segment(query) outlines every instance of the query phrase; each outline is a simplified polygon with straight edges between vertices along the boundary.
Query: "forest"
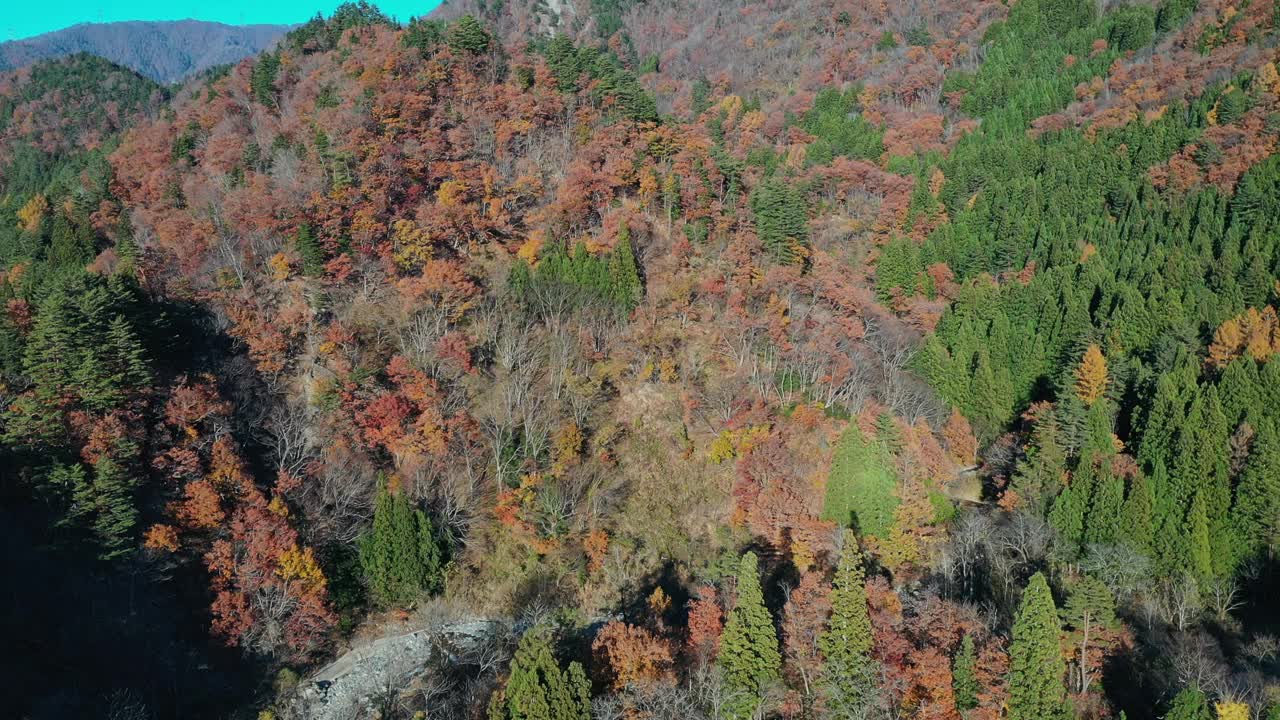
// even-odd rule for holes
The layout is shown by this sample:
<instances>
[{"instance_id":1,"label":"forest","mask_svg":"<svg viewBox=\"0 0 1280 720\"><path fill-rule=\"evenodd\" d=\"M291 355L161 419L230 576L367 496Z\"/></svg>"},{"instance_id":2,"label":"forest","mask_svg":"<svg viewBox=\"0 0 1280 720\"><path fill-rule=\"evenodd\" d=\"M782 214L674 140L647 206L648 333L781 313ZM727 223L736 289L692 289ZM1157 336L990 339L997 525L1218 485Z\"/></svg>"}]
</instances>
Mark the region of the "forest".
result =
<instances>
[{"instance_id":1,"label":"forest","mask_svg":"<svg viewBox=\"0 0 1280 720\"><path fill-rule=\"evenodd\" d=\"M166 86L87 53L0 74L0 527L6 716L34 720L77 717L436 720L1280 720L1280 35L1276 0L455 0L403 24L362 0L297 26L267 51Z\"/></svg>"}]
</instances>

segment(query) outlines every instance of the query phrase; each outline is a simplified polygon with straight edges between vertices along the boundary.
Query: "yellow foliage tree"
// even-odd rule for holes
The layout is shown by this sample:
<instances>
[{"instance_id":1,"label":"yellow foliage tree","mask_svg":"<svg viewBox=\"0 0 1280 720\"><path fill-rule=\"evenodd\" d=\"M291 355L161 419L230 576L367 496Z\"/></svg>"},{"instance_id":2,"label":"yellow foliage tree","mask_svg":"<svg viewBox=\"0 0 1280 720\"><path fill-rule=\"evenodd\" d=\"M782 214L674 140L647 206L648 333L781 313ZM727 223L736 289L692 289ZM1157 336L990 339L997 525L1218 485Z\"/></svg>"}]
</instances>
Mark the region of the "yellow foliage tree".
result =
<instances>
[{"instance_id":1,"label":"yellow foliage tree","mask_svg":"<svg viewBox=\"0 0 1280 720\"><path fill-rule=\"evenodd\" d=\"M304 550L295 545L281 554L276 572L281 578L287 581L297 581L305 590L318 589L324 586L326 582L324 575L314 557L313 550L309 547Z\"/></svg>"},{"instance_id":2,"label":"yellow foliage tree","mask_svg":"<svg viewBox=\"0 0 1280 720\"><path fill-rule=\"evenodd\" d=\"M281 281L288 279L292 273L292 269L288 257L283 253L277 253L269 259L268 264L274 280Z\"/></svg>"},{"instance_id":3,"label":"yellow foliage tree","mask_svg":"<svg viewBox=\"0 0 1280 720\"><path fill-rule=\"evenodd\" d=\"M32 232L38 229L45 213L48 209L48 203L44 195L38 194L30 198L17 213L20 228L26 232Z\"/></svg>"},{"instance_id":4,"label":"yellow foliage tree","mask_svg":"<svg viewBox=\"0 0 1280 720\"><path fill-rule=\"evenodd\" d=\"M1209 348L1208 362L1215 367L1223 367L1239 356L1244 343L1245 336L1239 320L1231 317L1216 329L1212 343Z\"/></svg>"},{"instance_id":5,"label":"yellow foliage tree","mask_svg":"<svg viewBox=\"0 0 1280 720\"><path fill-rule=\"evenodd\" d=\"M552 471L554 475L561 475L570 467L578 463L580 455L584 442L584 437L580 428L574 422L568 422L556 432L553 442L554 448L554 463Z\"/></svg>"},{"instance_id":6,"label":"yellow foliage tree","mask_svg":"<svg viewBox=\"0 0 1280 720\"><path fill-rule=\"evenodd\" d=\"M1248 704L1237 702L1216 703L1216 708L1218 720L1249 720L1250 716L1250 710Z\"/></svg>"},{"instance_id":7,"label":"yellow foliage tree","mask_svg":"<svg viewBox=\"0 0 1280 720\"><path fill-rule=\"evenodd\" d=\"M1090 406L1103 396L1108 378L1106 360L1101 350L1097 344L1090 344L1085 353L1081 363L1076 372L1076 393L1086 406Z\"/></svg>"},{"instance_id":8,"label":"yellow foliage tree","mask_svg":"<svg viewBox=\"0 0 1280 720\"><path fill-rule=\"evenodd\" d=\"M1243 316L1241 325L1245 335L1245 352L1253 359L1260 362L1268 359L1273 354L1273 338L1276 334L1277 320L1275 309L1267 306L1261 313L1255 308L1249 308Z\"/></svg>"},{"instance_id":9,"label":"yellow foliage tree","mask_svg":"<svg viewBox=\"0 0 1280 720\"><path fill-rule=\"evenodd\" d=\"M1280 350L1280 320L1274 307L1269 306L1260 311L1255 308L1249 308L1244 313L1223 322L1216 330L1208 354L1208 362L1211 366L1220 368L1246 353L1254 361L1265 361Z\"/></svg>"},{"instance_id":10,"label":"yellow foliage tree","mask_svg":"<svg viewBox=\"0 0 1280 720\"><path fill-rule=\"evenodd\" d=\"M456 206L465 201L469 188L464 182L456 180L450 180L442 183L438 189L436 197L437 201L441 206L448 207Z\"/></svg>"},{"instance_id":11,"label":"yellow foliage tree","mask_svg":"<svg viewBox=\"0 0 1280 720\"><path fill-rule=\"evenodd\" d=\"M1268 62L1262 66L1259 70L1257 78L1260 83L1274 94L1280 94L1280 73L1278 73L1274 62Z\"/></svg>"},{"instance_id":12,"label":"yellow foliage tree","mask_svg":"<svg viewBox=\"0 0 1280 720\"><path fill-rule=\"evenodd\" d=\"M639 195L642 202L647 204L653 201L657 194L658 190L658 181L652 169L647 169L640 174L639 187Z\"/></svg>"},{"instance_id":13,"label":"yellow foliage tree","mask_svg":"<svg viewBox=\"0 0 1280 720\"><path fill-rule=\"evenodd\" d=\"M144 546L148 549L175 552L178 548L178 535L175 528L166 524L155 524L150 527L145 534Z\"/></svg>"},{"instance_id":14,"label":"yellow foliage tree","mask_svg":"<svg viewBox=\"0 0 1280 720\"><path fill-rule=\"evenodd\" d=\"M394 222L392 228L392 246L394 258L398 266L407 270L420 267L432 258L431 238L428 232L410 220L402 219Z\"/></svg>"}]
</instances>

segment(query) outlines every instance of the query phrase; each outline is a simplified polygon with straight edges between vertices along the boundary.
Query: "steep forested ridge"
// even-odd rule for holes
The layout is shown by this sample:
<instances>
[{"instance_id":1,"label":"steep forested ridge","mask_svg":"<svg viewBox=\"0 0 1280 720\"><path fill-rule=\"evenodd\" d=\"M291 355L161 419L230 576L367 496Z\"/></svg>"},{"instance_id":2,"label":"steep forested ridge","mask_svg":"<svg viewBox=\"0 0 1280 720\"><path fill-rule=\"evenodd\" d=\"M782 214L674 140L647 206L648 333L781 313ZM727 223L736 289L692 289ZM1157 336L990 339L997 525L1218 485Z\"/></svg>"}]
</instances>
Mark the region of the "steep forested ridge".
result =
<instances>
[{"instance_id":1,"label":"steep forested ridge","mask_svg":"<svg viewBox=\"0 0 1280 720\"><path fill-rule=\"evenodd\" d=\"M1280 528L1280 272L1278 7L1272 2L1035 0L947 3L467 0L401 26L363 2L297 27L270 51L165 93L92 57L36 67L0 84L0 157L7 165L1 209L0 472L16 575L45 567L15 599L28 604L63 591L50 564L114 582L129 576L170 638L151 662L166 686L118 670L73 691L47 676L18 698L19 717L100 710L158 716L600 718L1273 718L1280 710L1274 595ZM416 630L442 650L420 661L374 666L371 640ZM110 656L54 644L47 662L92 673ZM363 649L331 686L301 680L348 647ZM125 629L122 657L159 642L110 609ZM51 602L32 627L12 631L34 647L61 606ZM445 627L487 619L484 641L446 639ZM179 680L198 663L218 669L188 689ZM109 120L76 109L113 102Z\"/></svg>"}]
</instances>

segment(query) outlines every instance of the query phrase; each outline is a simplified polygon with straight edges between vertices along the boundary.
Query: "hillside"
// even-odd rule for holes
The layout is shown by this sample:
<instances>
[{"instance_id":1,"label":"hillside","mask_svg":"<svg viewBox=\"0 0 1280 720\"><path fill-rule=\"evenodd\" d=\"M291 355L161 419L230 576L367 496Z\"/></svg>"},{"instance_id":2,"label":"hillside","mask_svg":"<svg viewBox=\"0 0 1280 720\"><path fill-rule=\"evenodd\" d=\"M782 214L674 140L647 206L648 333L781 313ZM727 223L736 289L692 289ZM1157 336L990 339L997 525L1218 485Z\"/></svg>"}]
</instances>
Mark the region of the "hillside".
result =
<instances>
[{"instance_id":1,"label":"hillside","mask_svg":"<svg viewBox=\"0 0 1280 720\"><path fill-rule=\"evenodd\" d=\"M1273 720L1280 712L1276 559L1280 544L1280 97L1274 1L1168 0L1155 4L1068 0L877 2L458 0L402 27L362 2L294 29L270 50L178 88L157 113L137 101L96 152L48 155L54 168L7 192L0 207L0 474L19 574L65 563L104 581L104 617L126 629L121 656L173 637L147 667L163 685L111 663L97 623L74 616L92 651L53 643L40 658L95 680L70 690L35 671L21 711L35 718L86 710L111 692L112 709L169 717L382 718L795 718ZM49 611L11 632L27 648L56 624L60 575L42 572L17 597ZM30 111L17 145L76 136L85 118ZM134 577L164 623L139 628L108 579ZM54 85L69 97L102 67L72 64ZM177 691L197 661L218 671Z\"/></svg>"},{"instance_id":2,"label":"hillside","mask_svg":"<svg viewBox=\"0 0 1280 720\"><path fill-rule=\"evenodd\" d=\"M96 55L133 70L161 84L175 83L211 68L238 61L270 47L290 27L281 25L233 25L193 20L174 21L134 21L107 23L85 23L30 38L0 43L0 70L21 68L37 61L84 53Z\"/></svg>"},{"instance_id":3,"label":"hillside","mask_svg":"<svg viewBox=\"0 0 1280 720\"><path fill-rule=\"evenodd\" d=\"M167 92L154 82L132 71L92 55L80 54L57 60L42 61L20 70L0 74L0 191L24 195L40 191L51 181L51 174L74 164L73 158L105 151L121 130L157 115L167 99Z\"/></svg>"}]
</instances>

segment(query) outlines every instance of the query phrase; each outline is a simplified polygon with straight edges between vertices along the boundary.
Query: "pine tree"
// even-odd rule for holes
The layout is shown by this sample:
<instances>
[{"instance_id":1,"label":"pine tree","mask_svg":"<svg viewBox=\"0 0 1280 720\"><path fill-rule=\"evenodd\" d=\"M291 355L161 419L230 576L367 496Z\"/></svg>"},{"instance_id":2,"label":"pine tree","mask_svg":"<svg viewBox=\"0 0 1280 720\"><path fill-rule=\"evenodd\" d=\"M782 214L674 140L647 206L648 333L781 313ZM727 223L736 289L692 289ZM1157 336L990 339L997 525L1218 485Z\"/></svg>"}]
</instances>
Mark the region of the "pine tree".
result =
<instances>
[{"instance_id":1,"label":"pine tree","mask_svg":"<svg viewBox=\"0 0 1280 720\"><path fill-rule=\"evenodd\" d=\"M50 244L47 251L47 261L56 268L82 267L90 262L94 255L93 238L91 234L87 237L75 228L65 212L59 211L54 214L54 220L50 237Z\"/></svg>"},{"instance_id":2,"label":"pine tree","mask_svg":"<svg viewBox=\"0 0 1280 720\"><path fill-rule=\"evenodd\" d=\"M1197 688L1185 688L1175 696L1168 713L1164 716L1165 720L1213 720L1213 715L1210 709L1207 696Z\"/></svg>"},{"instance_id":3,"label":"pine tree","mask_svg":"<svg viewBox=\"0 0 1280 720\"><path fill-rule=\"evenodd\" d=\"M1154 547L1153 540L1154 529L1153 516L1153 500L1150 483L1140 472L1132 479L1121 515L1120 538L1136 550L1148 556L1152 555Z\"/></svg>"},{"instance_id":4,"label":"pine tree","mask_svg":"<svg viewBox=\"0 0 1280 720\"><path fill-rule=\"evenodd\" d=\"M1185 520L1189 542L1189 556L1183 560L1183 567L1203 583L1213 578L1213 563L1209 524L1203 495L1198 491L1193 499Z\"/></svg>"},{"instance_id":5,"label":"pine tree","mask_svg":"<svg viewBox=\"0 0 1280 720\"><path fill-rule=\"evenodd\" d=\"M302 260L302 270L304 275L311 277L320 277L323 273L326 260L326 253L323 247L315 237L309 224L299 226L293 237L295 247Z\"/></svg>"},{"instance_id":6,"label":"pine tree","mask_svg":"<svg viewBox=\"0 0 1280 720\"><path fill-rule=\"evenodd\" d=\"M59 443L65 440L63 425L65 414L74 386L74 375L81 357L78 340L81 325L74 300L63 287L58 287L41 303L23 354L22 368L31 385L30 392L18 398L6 414L5 437L11 442L22 444L40 442Z\"/></svg>"},{"instance_id":7,"label":"pine tree","mask_svg":"<svg viewBox=\"0 0 1280 720\"><path fill-rule=\"evenodd\" d=\"M1073 555L1078 551L1084 539L1085 519L1088 508L1095 490L1095 470L1091 462L1084 460L1079 463L1068 484L1055 499L1048 517L1050 523L1058 533L1061 541Z\"/></svg>"},{"instance_id":8,"label":"pine tree","mask_svg":"<svg viewBox=\"0 0 1280 720\"><path fill-rule=\"evenodd\" d=\"M465 53L475 55L481 54L487 50L491 40L491 36L481 23L472 16L465 15L449 25L446 35L446 43L455 54Z\"/></svg>"},{"instance_id":9,"label":"pine tree","mask_svg":"<svg viewBox=\"0 0 1280 720\"><path fill-rule=\"evenodd\" d=\"M508 277L508 285L516 301L522 304L529 302L529 295L533 282L533 276L528 263L522 258L517 258L513 264Z\"/></svg>"},{"instance_id":10,"label":"pine tree","mask_svg":"<svg viewBox=\"0 0 1280 720\"><path fill-rule=\"evenodd\" d=\"M1036 573L1030 580L1023 597L1013 626L1008 679L1009 695L1008 716L1009 720L1066 720L1069 716L1064 680L1065 670L1059 639L1061 628L1049 584L1042 573Z\"/></svg>"},{"instance_id":11,"label":"pine tree","mask_svg":"<svg viewBox=\"0 0 1280 720\"><path fill-rule=\"evenodd\" d=\"M874 692L875 668L870 654L873 643L873 633L869 615L861 550L854 532L847 528L843 533L840 559L835 572L831 597L832 610L828 630L819 637L819 645L824 661L824 683L830 709L837 717L856 716L858 708L864 707Z\"/></svg>"},{"instance_id":12,"label":"pine tree","mask_svg":"<svg viewBox=\"0 0 1280 720\"><path fill-rule=\"evenodd\" d=\"M862 555L856 536L852 530L844 529L842 537L842 546L840 558L833 581L833 591L831 597L832 613L828 631L822 635L819 642L825 659L829 662L852 666L869 661L873 640L872 629L868 611Z\"/></svg>"},{"instance_id":13,"label":"pine tree","mask_svg":"<svg viewBox=\"0 0 1280 720\"><path fill-rule=\"evenodd\" d=\"M108 366L114 383L121 387L133 390L145 387L151 383L151 372L143 346L129 321L121 314L116 314L109 323L106 334L105 353L104 361Z\"/></svg>"},{"instance_id":14,"label":"pine tree","mask_svg":"<svg viewBox=\"0 0 1280 720\"><path fill-rule=\"evenodd\" d=\"M1236 533L1243 545L1242 552L1246 555L1263 552L1273 556L1280 547L1280 435L1273 420L1261 423L1236 490L1235 510L1232 514L1236 527Z\"/></svg>"},{"instance_id":15,"label":"pine tree","mask_svg":"<svg viewBox=\"0 0 1280 720\"><path fill-rule=\"evenodd\" d=\"M254 98L263 105L274 106L276 101L276 94L275 83L280 67L280 59L277 53L265 53L254 65L251 72L250 87Z\"/></svg>"},{"instance_id":16,"label":"pine tree","mask_svg":"<svg viewBox=\"0 0 1280 720\"><path fill-rule=\"evenodd\" d=\"M620 229L617 243L610 255L608 268L610 293L615 303L626 312L630 312L638 306L643 294L643 289L628 227L624 222Z\"/></svg>"},{"instance_id":17,"label":"pine tree","mask_svg":"<svg viewBox=\"0 0 1280 720\"><path fill-rule=\"evenodd\" d=\"M1055 418L1051 415L1037 423L1026 459L1019 463L1013 482L1013 488L1024 503L1041 515L1047 512L1053 499L1061 490L1067 463L1066 453L1058 441L1058 426Z\"/></svg>"},{"instance_id":18,"label":"pine tree","mask_svg":"<svg viewBox=\"0 0 1280 720\"><path fill-rule=\"evenodd\" d=\"M966 635L963 639L953 662L953 687L956 706L960 711L969 710L977 707L980 688L976 674L976 652L972 636Z\"/></svg>"},{"instance_id":19,"label":"pine tree","mask_svg":"<svg viewBox=\"0 0 1280 720\"><path fill-rule=\"evenodd\" d=\"M721 639L717 662L730 695L726 703L726 717L732 720L745 720L752 717L761 702L765 691L780 679L781 657L773 620L764 603L758 572L758 561L755 553L747 552L742 556L737 577L737 600L727 619Z\"/></svg>"},{"instance_id":20,"label":"pine tree","mask_svg":"<svg viewBox=\"0 0 1280 720\"><path fill-rule=\"evenodd\" d=\"M1186 572L1186 561L1190 554L1190 541L1188 528L1185 522L1187 507L1179 501L1173 481L1163 462L1157 462L1153 468L1149 479L1154 500L1153 520L1155 527L1153 542L1156 560L1162 571L1169 575L1178 575Z\"/></svg>"},{"instance_id":21,"label":"pine tree","mask_svg":"<svg viewBox=\"0 0 1280 720\"><path fill-rule=\"evenodd\" d=\"M1109 544L1114 542L1123 534L1121 525L1124 500L1124 479L1107 474L1098 481L1091 500L1085 523L1085 542L1093 544Z\"/></svg>"},{"instance_id":22,"label":"pine tree","mask_svg":"<svg viewBox=\"0 0 1280 720\"><path fill-rule=\"evenodd\" d=\"M426 514L414 508L408 499L397 493L391 493L383 481L378 492L372 529L359 542L360 561L372 593L381 604L389 606L408 605L424 592L436 592L442 584L441 551L431 523Z\"/></svg>"},{"instance_id":23,"label":"pine tree","mask_svg":"<svg viewBox=\"0 0 1280 720\"><path fill-rule=\"evenodd\" d=\"M977 364L972 377L970 394L973 407L966 415L973 420L980 437L992 438L1003 428L1013 415L1014 411L1013 383L1008 365L994 363L990 352L984 347L977 352Z\"/></svg>"},{"instance_id":24,"label":"pine tree","mask_svg":"<svg viewBox=\"0 0 1280 720\"><path fill-rule=\"evenodd\" d=\"M566 671L561 669L552 652L549 632L543 628L534 628L522 637L512 661L509 675L504 689L494 693L490 700L488 711L488 720L589 720L591 716L590 705L590 685L580 664L572 661Z\"/></svg>"},{"instance_id":25,"label":"pine tree","mask_svg":"<svg viewBox=\"0 0 1280 720\"><path fill-rule=\"evenodd\" d=\"M662 190L663 203L665 207L669 222L673 222L675 218L680 215L682 208L682 203L681 188L679 179L674 173L666 176L663 181Z\"/></svg>"},{"instance_id":26,"label":"pine tree","mask_svg":"<svg viewBox=\"0 0 1280 720\"><path fill-rule=\"evenodd\" d=\"M101 558L112 559L125 555L133 548L134 532L140 516L133 496L137 483L124 467L108 456L103 456L94 464L94 477L92 486L95 515L93 529L102 548Z\"/></svg>"},{"instance_id":27,"label":"pine tree","mask_svg":"<svg viewBox=\"0 0 1280 720\"><path fill-rule=\"evenodd\" d=\"M780 179L771 178L761 183L753 192L750 201L760 239L766 249L780 262L791 264L802 262L807 253L808 233L806 212L804 199L792 185Z\"/></svg>"}]
</instances>

